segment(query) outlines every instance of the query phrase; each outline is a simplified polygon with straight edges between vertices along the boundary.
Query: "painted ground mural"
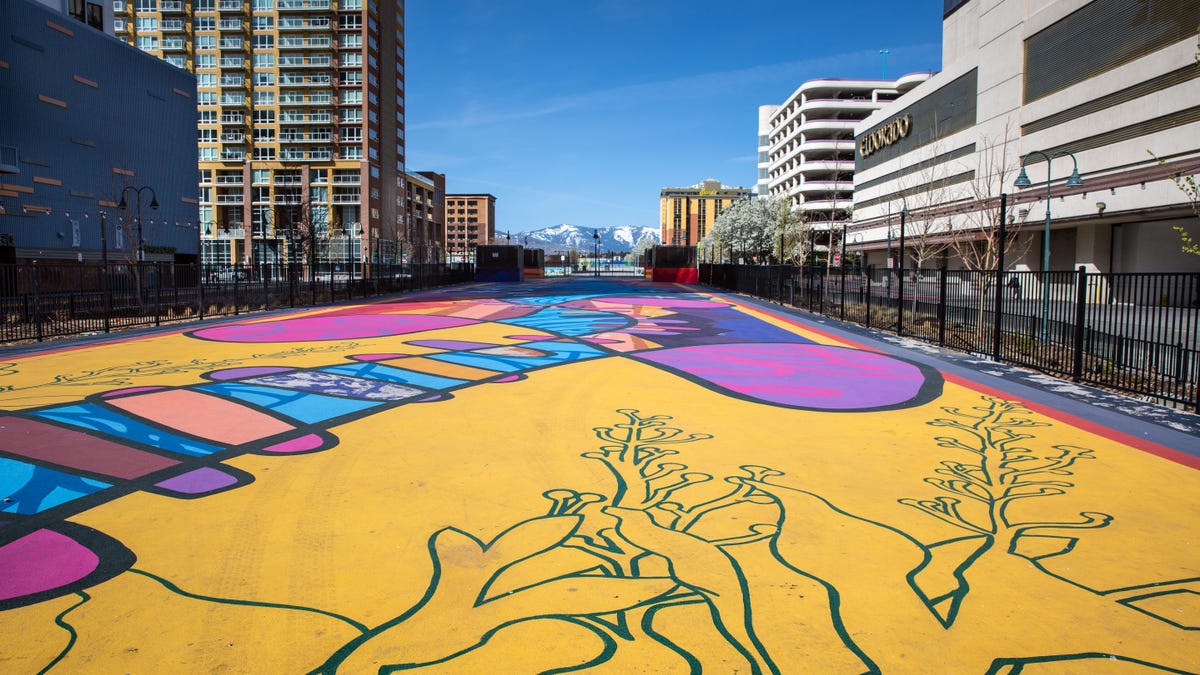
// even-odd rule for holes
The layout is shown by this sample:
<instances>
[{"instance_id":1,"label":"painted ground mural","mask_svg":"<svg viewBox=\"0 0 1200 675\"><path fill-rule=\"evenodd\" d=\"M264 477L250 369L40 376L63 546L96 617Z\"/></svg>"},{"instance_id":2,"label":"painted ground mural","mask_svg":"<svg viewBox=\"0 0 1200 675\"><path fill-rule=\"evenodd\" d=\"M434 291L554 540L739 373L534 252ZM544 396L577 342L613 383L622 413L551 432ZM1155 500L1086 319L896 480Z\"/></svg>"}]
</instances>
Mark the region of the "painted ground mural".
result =
<instances>
[{"instance_id":1,"label":"painted ground mural","mask_svg":"<svg viewBox=\"0 0 1200 675\"><path fill-rule=\"evenodd\" d=\"M393 301L253 319L9 359L0 364L0 668L3 672L508 673L939 673L1020 674L1200 672L1200 470L1187 448L1162 448L842 338L804 321L678 286L591 279L451 289Z\"/></svg>"}]
</instances>

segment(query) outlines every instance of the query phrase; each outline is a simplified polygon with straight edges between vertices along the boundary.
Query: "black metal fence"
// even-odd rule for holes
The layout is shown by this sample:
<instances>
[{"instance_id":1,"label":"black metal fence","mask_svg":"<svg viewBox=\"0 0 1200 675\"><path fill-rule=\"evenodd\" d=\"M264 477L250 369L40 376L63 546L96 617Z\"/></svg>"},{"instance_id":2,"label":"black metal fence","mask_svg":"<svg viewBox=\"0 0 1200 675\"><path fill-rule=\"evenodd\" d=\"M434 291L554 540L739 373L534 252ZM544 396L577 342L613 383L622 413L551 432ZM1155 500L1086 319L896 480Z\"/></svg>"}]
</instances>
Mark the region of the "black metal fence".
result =
<instances>
[{"instance_id":1,"label":"black metal fence","mask_svg":"<svg viewBox=\"0 0 1200 675\"><path fill-rule=\"evenodd\" d=\"M475 270L471 264L431 264L373 265L367 270L329 263L273 267L207 266L152 262L108 265L48 262L0 266L0 344L102 332L128 328L291 307L316 306L471 281Z\"/></svg>"},{"instance_id":2,"label":"black metal fence","mask_svg":"<svg viewBox=\"0 0 1200 675\"><path fill-rule=\"evenodd\" d=\"M1096 385L1200 412L1200 273L1101 274L1087 272L1085 268L1064 272L1007 272L1000 278L995 271L891 270L844 270L810 267L703 264L700 271L700 282L723 289L741 292L842 320L1023 366L1077 382Z\"/></svg>"}]
</instances>

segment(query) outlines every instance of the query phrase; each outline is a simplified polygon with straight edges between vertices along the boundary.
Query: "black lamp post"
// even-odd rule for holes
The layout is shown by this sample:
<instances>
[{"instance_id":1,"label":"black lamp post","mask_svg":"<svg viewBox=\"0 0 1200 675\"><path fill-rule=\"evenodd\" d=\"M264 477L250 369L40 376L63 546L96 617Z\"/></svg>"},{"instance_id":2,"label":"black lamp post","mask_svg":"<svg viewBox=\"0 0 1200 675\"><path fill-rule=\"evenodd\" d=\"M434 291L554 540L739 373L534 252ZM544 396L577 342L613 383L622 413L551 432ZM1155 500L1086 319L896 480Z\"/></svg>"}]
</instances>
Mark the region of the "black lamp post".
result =
<instances>
[{"instance_id":1,"label":"black lamp post","mask_svg":"<svg viewBox=\"0 0 1200 675\"><path fill-rule=\"evenodd\" d=\"M1043 306L1041 328L1041 341L1044 345L1048 341L1049 282L1050 248L1052 159L1062 156L1070 156L1074 164L1073 172L1066 182L1066 186L1082 186L1083 182L1079 174L1077 160L1073 153L1063 150L1050 154L1036 149L1026 154L1022 159L1020 172L1014 183L1014 187L1023 188L1030 187L1032 183L1027 175L1025 167L1030 157L1037 155L1045 159L1047 164L1046 191L1046 207L1043 242L1042 285Z\"/></svg>"},{"instance_id":2,"label":"black lamp post","mask_svg":"<svg viewBox=\"0 0 1200 675\"><path fill-rule=\"evenodd\" d=\"M594 276L600 277L600 271L598 265L598 246L600 238L599 239L598 230L594 230L593 234L594 244L594 253L593 262Z\"/></svg>"},{"instance_id":3,"label":"black lamp post","mask_svg":"<svg viewBox=\"0 0 1200 675\"><path fill-rule=\"evenodd\" d=\"M133 190L135 194L137 213L137 246L135 259L140 262L144 259L143 242L143 236L141 212L141 195L143 191L149 191L151 195L151 199L150 208L156 211L159 207L155 192L152 187L148 186L135 187L133 186L126 186L121 193L121 198L117 205L119 209L127 210L128 206L125 195L128 191Z\"/></svg>"}]
</instances>

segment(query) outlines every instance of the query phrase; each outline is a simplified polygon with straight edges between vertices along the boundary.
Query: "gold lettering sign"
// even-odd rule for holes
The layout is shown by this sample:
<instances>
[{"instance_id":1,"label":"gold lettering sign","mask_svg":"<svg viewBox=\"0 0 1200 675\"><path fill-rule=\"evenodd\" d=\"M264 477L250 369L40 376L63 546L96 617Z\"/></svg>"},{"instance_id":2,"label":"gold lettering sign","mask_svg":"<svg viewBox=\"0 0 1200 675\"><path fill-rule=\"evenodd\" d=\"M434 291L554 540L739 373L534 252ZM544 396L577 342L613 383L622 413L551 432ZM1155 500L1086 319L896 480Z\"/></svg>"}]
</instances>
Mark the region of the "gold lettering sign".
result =
<instances>
[{"instance_id":1,"label":"gold lettering sign","mask_svg":"<svg viewBox=\"0 0 1200 675\"><path fill-rule=\"evenodd\" d=\"M906 114L892 120L874 131L865 135L859 142L859 152L861 157L865 158L878 151L891 145L908 136L911 128L912 115Z\"/></svg>"}]
</instances>

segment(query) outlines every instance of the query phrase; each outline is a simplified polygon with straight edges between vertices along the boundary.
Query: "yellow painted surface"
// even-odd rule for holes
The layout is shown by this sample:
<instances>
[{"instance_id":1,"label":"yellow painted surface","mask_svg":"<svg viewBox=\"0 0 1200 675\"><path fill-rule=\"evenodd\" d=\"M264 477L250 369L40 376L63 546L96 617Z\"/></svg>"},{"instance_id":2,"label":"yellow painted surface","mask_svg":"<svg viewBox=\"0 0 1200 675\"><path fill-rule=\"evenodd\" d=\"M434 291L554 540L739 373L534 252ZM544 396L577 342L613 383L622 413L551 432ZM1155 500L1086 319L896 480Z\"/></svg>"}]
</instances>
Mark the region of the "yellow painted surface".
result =
<instances>
[{"instance_id":1,"label":"yellow painted surface","mask_svg":"<svg viewBox=\"0 0 1200 675\"><path fill-rule=\"evenodd\" d=\"M1006 658L1031 674L1200 672L1200 633L1200 592L1196 526L1200 519L1200 471L951 381L936 400L905 409L847 413L793 409L742 400L617 353L596 359L530 371L520 381L465 385L445 400L392 407L329 429L337 446L302 455L238 454L222 461L255 477L249 485L191 500L138 491L85 510L70 520L114 537L137 556L131 569L86 590L88 599L62 618L79 636L71 648L55 617L82 600L74 594L0 612L3 672L37 672L65 649L53 672L308 672L325 664L342 672L373 672L387 664L424 664L429 673L534 672L585 665L597 673L775 672L794 673L1009 673ZM5 410L62 402L128 386L195 384L218 364L312 366L343 362L348 353L424 354L436 350L401 343L429 339L511 342L510 335L539 333L531 328L484 324L394 337L298 344L203 343L179 334L9 361ZM977 458L964 448L974 443L991 458L1010 433L1028 434L1009 445L1034 458L1080 457L1072 464L1017 480L996 463L974 475L1000 485L1006 475L1032 495L1009 504L1004 526L984 537L918 507L955 494L936 486ZM643 429L646 448L674 450L618 478L617 443L595 430L657 415L664 417ZM944 423L957 411L997 416L977 437ZM959 495L959 523L987 524L988 506ZM831 339L754 309L743 312L822 343ZM949 626L936 599L964 589Z\"/></svg>"}]
</instances>

